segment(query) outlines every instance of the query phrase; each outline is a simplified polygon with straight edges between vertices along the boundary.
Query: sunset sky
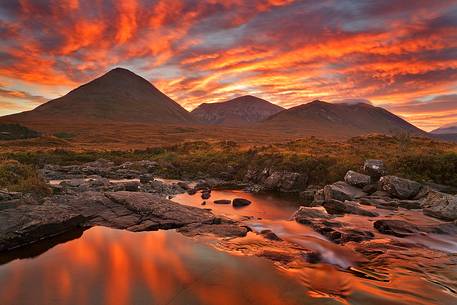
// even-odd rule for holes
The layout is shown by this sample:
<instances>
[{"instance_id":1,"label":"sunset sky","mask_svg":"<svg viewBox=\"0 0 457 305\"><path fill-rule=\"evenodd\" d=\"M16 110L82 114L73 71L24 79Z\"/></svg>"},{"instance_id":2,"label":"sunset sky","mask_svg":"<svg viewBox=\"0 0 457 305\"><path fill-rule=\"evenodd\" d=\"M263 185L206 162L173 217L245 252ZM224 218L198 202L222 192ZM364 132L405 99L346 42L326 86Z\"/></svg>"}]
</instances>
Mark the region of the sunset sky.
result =
<instances>
[{"instance_id":1,"label":"sunset sky","mask_svg":"<svg viewBox=\"0 0 457 305\"><path fill-rule=\"evenodd\" d=\"M61 96L73 88L119 66L127 68L151 81L154 85L189 110L204 102L222 101L243 94L255 95L287 108L317 99L333 102L365 100L394 112L427 131L457 121L457 0L390 0L352 1L234 0L226 1L206 0L131 0L115 1L93 0L1 0L0 7L0 115L29 110L50 99Z\"/></svg>"}]
</instances>

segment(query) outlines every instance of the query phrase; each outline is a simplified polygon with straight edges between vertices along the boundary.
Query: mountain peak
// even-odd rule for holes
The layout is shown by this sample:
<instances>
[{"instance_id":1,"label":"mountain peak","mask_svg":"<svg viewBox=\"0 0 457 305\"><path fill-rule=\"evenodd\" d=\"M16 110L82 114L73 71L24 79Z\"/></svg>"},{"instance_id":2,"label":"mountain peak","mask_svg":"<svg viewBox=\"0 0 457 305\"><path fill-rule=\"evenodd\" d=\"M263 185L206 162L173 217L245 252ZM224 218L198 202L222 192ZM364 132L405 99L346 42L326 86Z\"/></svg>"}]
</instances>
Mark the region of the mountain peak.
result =
<instances>
[{"instance_id":1,"label":"mountain peak","mask_svg":"<svg viewBox=\"0 0 457 305\"><path fill-rule=\"evenodd\" d=\"M71 119L82 121L95 121L100 120L105 121L128 122L154 123L158 122L165 123L189 123L193 122L192 116L182 107L151 84L149 81L125 68L115 68L101 76L71 91L66 95L46 103L29 112L16 115L16 117L24 117L36 120Z\"/></svg>"},{"instance_id":2,"label":"mountain peak","mask_svg":"<svg viewBox=\"0 0 457 305\"><path fill-rule=\"evenodd\" d=\"M224 102L212 103L204 103L200 105L191 112L193 116L197 118L201 122L206 124L227 125L242 125L261 121L272 115L284 110L284 108L257 97L250 95L244 95Z\"/></svg>"}]
</instances>

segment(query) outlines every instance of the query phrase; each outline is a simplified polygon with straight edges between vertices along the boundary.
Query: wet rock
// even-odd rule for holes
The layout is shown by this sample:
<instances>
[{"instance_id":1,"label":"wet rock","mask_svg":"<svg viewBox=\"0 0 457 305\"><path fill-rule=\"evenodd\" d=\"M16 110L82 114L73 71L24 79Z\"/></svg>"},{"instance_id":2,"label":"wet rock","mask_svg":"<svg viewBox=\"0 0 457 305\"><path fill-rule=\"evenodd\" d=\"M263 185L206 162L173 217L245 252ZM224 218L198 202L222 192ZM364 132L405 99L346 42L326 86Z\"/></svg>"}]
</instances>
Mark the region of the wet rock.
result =
<instances>
[{"instance_id":1,"label":"wet rock","mask_svg":"<svg viewBox=\"0 0 457 305\"><path fill-rule=\"evenodd\" d=\"M211 193L209 192L202 192L201 194L201 198L204 199L209 199L211 197Z\"/></svg>"},{"instance_id":2,"label":"wet rock","mask_svg":"<svg viewBox=\"0 0 457 305\"><path fill-rule=\"evenodd\" d=\"M422 187L420 183L410 180L393 176L383 176L380 180L380 186L382 190L388 193L392 196L401 199L411 199L415 197L420 191Z\"/></svg>"},{"instance_id":3,"label":"wet rock","mask_svg":"<svg viewBox=\"0 0 457 305\"><path fill-rule=\"evenodd\" d=\"M220 200L215 200L213 201L215 205L216 204L231 204L232 201L231 200L223 199L218 199Z\"/></svg>"},{"instance_id":4,"label":"wet rock","mask_svg":"<svg viewBox=\"0 0 457 305\"><path fill-rule=\"evenodd\" d=\"M323 203L324 207L329 214L353 214L370 217L375 217L380 215L377 213L363 209L360 206L357 202L347 201L343 202L335 200L330 200Z\"/></svg>"},{"instance_id":5,"label":"wet rock","mask_svg":"<svg viewBox=\"0 0 457 305\"><path fill-rule=\"evenodd\" d=\"M398 220L389 220L383 219L385 220L378 220L374 222L374 228L380 232L384 234L393 235L399 237L406 237L411 235L418 234L420 231L419 227L413 224L406 221Z\"/></svg>"},{"instance_id":6,"label":"wet rock","mask_svg":"<svg viewBox=\"0 0 457 305\"><path fill-rule=\"evenodd\" d=\"M268 230L263 230L259 233L267 239L277 241L282 241L282 239L275 234L275 233L270 230L266 229Z\"/></svg>"},{"instance_id":7,"label":"wet rock","mask_svg":"<svg viewBox=\"0 0 457 305\"><path fill-rule=\"evenodd\" d=\"M363 188L371 183L371 177L367 175L363 174L350 170L345 174L344 181L350 185L360 188Z\"/></svg>"},{"instance_id":8,"label":"wet rock","mask_svg":"<svg viewBox=\"0 0 457 305\"><path fill-rule=\"evenodd\" d=\"M445 220L451 220L449 221L457 220L457 196L443 193L434 191L430 191L428 195L424 201L422 206L424 214L429 216Z\"/></svg>"},{"instance_id":9,"label":"wet rock","mask_svg":"<svg viewBox=\"0 0 457 305\"><path fill-rule=\"evenodd\" d=\"M204 201L200 204L202 205L206 205L207 203L208 202Z\"/></svg>"},{"instance_id":10,"label":"wet rock","mask_svg":"<svg viewBox=\"0 0 457 305\"><path fill-rule=\"evenodd\" d=\"M326 202L333 199L336 200L343 201L347 200L351 200L363 197L367 195L361 189L351 186L345 182L341 181L324 187L324 197Z\"/></svg>"},{"instance_id":11,"label":"wet rock","mask_svg":"<svg viewBox=\"0 0 457 305\"><path fill-rule=\"evenodd\" d=\"M187 193L190 195L194 195L198 192L197 191L196 189L191 189L187 190Z\"/></svg>"},{"instance_id":12,"label":"wet rock","mask_svg":"<svg viewBox=\"0 0 457 305\"><path fill-rule=\"evenodd\" d=\"M244 180L251 183L260 185L263 189L272 191L289 192L297 192L304 189L306 185L307 181L307 176L296 172L282 171L274 170L266 168L262 171L252 170L253 169L248 170L244 178Z\"/></svg>"},{"instance_id":13,"label":"wet rock","mask_svg":"<svg viewBox=\"0 0 457 305\"><path fill-rule=\"evenodd\" d=\"M337 229L319 224L313 224L312 226L314 230L327 238L331 241L338 244L343 244L347 242L360 242L373 239L374 235L372 232L352 229L345 229L343 228Z\"/></svg>"},{"instance_id":14,"label":"wet rock","mask_svg":"<svg viewBox=\"0 0 457 305\"><path fill-rule=\"evenodd\" d=\"M399 200L397 203L398 207L400 207L406 209L421 209L423 204L422 201L418 200Z\"/></svg>"},{"instance_id":15,"label":"wet rock","mask_svg":"<svg viewBox=\"0 0 457 305\"><path fill-rule=\"evenodd\" d=\"M316 204L320 204L324 202L325 200L325 198L324 189L321 189L317 190L314 196L314 201Z\"/></svg>"},{"instance_id":16,"label":"wet rock","mask_svg":"<svg viewBox=\"0 0 457 305\"><path fill-rule=\"evenodd\" d=\"M365 161L363 168L364 172L372 178L373 178L373 181L377 181L380 177L385 175L386 173L386 169L383 161L381 160L369 159Z\"/></svg>"},{"instance_id":17,"label":"wet rock","mask_svg":"<svg viewBox=\"0 0 457 305\"><path fill-rule=\"evenodd\" d=\"M210 185L207 181L201 180L197 182L194 188L194 189L198 191L201 190L208 190L212 187Z\"/></svg>"},{"instance_id":18,"label":"wet rock","mask_svg":"<svg viewBox=\"0 0 457 305\"><path fill-rule=\"evenodd\" d=\"M318 190L306 190L299 193L299 197L303 203L308 204L312 203L314 201L315 195L317 191Z\"/></svg>"},{"instance_id":19,"label":"wet rock","mask_svg":"<svg viewBox=\"0 0 457 305\"><path fill-rule=\"evenodd\" d=\"M396 210L398 207L398 203L397 201L390 198L385 197L383 198L372 196L368 196L370 197L364 197L360 199L360 203L363 205L370 205L378 207L376 208L391 210Z\"/></svg>"},{"instance_id":20,"label":"wet rock","mask_svg":"<svg viewBox=\"0 0 457 305\"><path fill-rule=\"evenodd\" d=\"M292 217L294 220L300 223L304 224L308 224L310 223L312 219L327 219L331 218L330 215L319 209L315 208L304 207L302 206L296 211Z\"/></svg>"},{"instance_id":21,"label":"wet rock","mask_svg":"<svg viewBox=\"0 0 457 305\"><path fill-rule=\"evenodd\" d=\"M250 205L252 202L249 200L242 198L236 198L232 200L232 203L233 207L242 207Z\"/></svg>"},{"instance_id":22,"label":"wet rock","mask_svg":"<svg viewBox=\"0 0 457 305\"><path fill-rule=\"evenodd\" d=\"M257 256L266 258L272 261L279 262L283 264L287 264L293 261L294 260L294 256L290 255L289 253L285 252L270 250L264 250L257 254Z\"/></svg>"},{"instance_id":23,"label":"wet rock","mask_svg":"<svg viewBox=\"0 0 457 305\"><path fill-rule=\"evenodd\" d=\"M316 264L321 262L322 260L322 254L318 252L315 252L312 251L305 253L304 256L307 262L311 263L312 264Z\"/></svg>"},{"instance_id":24,"label":"wet rock","mask_svg":"<svg viewBox=\"0 0 457 305\"><path fill-rule=\"evenodd\" d=\"M250 229L237 223L231 221L227 221L223 220L222 222L209 224L203 223L192 224L178 229L177 231L187 236L208 235L213 235L221 237L228 237L232 238L237 237L245 237L250 230Z\"/></svg>"}]
</instances>

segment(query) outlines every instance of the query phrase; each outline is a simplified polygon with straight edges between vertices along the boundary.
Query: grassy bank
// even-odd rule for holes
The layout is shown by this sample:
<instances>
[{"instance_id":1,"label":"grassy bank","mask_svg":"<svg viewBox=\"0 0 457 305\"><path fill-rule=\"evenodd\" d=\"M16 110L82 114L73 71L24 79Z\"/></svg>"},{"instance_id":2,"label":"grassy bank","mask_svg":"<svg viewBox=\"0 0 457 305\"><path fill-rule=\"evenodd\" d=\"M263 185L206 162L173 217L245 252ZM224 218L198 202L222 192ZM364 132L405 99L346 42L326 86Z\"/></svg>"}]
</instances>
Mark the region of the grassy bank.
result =
<instances>
[{"instance_id":1,"label":"grassy bank","mask_svg":"<svg viewBox=\"0 0 457 305\"><path fill-rule=\"evenodd\" d=\"M248 168L262 169L266 167L307 173L311 184L322 184L336 181L342 178L348 169L359 169L365 159L375 158L384 160L390 173L420 181L428 181L457 186L457 145L449 143L420 138L377 136L358 137L345 141L326 141L315 138L309 138L281 144L243 147L231 141L209 143L201 141L185 143L171 146L129 151L117 151L77 152L66 150L58 150L43 152L16 152L3 154L4 158L16 160L23 164L40 167L50 163L65 165L92 161L102 158L111 160L117 163L128 161L148 159L161 163L161 175L172 178L193 178L207 176L220 177L229 172L238 179L242 179Z\"/></svg>"},{"instance_id":2,"label":"grassy bank","mask_svg":"<svg viewBox=\"0 0 457 305\"><path fill-rule=\"evenodd\" d=\"M42 197L49 194L50 190L46 183L39 174L35 166L27 164L22 164L14 160L4 160L0 162L0 188L13 192L18 192L29 193L36 197Z\"/></svg>"}]
</instances>

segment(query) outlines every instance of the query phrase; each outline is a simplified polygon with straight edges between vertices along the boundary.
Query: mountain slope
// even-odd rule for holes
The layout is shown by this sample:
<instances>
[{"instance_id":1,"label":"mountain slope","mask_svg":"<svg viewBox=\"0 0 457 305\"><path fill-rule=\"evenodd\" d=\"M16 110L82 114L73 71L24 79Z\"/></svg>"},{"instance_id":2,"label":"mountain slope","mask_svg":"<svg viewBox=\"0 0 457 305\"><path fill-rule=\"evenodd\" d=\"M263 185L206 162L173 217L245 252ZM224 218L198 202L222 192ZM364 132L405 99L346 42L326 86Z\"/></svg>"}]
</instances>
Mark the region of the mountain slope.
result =
<instances>
[{"instance_id":1,"label":"mountain slope","mask_svg":"<svg viewBox=\"0 0 457 305\"><path fill-rule=\"evenodd\" d=\"M116 68L96 79L73 90L64 96L50 101L30 111L4 117L9 120L17 120L21 121L28 120L38 121L49 120L105 121L152 123L189 123L194 121L191 115L182 107L143 78L126 69Z\"/></svg>"},{"instance_id":2,"label":"mountain slope","mask_svg":"<svg viewBox=\"0 0 457 305\"><path fill-rule=\"evenodd\" d=\"M434 130L429 133L436 134L457 134L457 123L456 123L454 124L453 124L441 127Z\"/></svg>"},{"instance_id":3,"label":"mountain slope","mask_svg":"<svg viewBox=\"0 0 457 305\"><path fill-rule=\"evenodd\" d=\"M299 132L304 135L327 136L354 136L373 133L392 134L400 132L406 132L416 135L425 135L426 133L408 122L382 108L362 103L350 105L348 104L333 104L320 101L313 101L313 102L294 107L283 111L267 119L260 124L264 128L281 129L291 131Z\"/></svg>"},{"instance_id":4,"label":"mountain slope","mask_svg":"<svg viewBox=\"0 0 457 305\"><path fill-rule=\"evenodd\" d=\"M217 103L204 103L195 108L191 113L199 122L207 124L224 125L242 125L261 121L283 110L283 108L267 101L254 96L246 95L225 102Z\"/></svg>"}]
</instances>

